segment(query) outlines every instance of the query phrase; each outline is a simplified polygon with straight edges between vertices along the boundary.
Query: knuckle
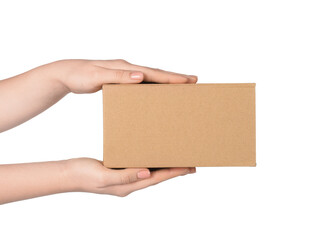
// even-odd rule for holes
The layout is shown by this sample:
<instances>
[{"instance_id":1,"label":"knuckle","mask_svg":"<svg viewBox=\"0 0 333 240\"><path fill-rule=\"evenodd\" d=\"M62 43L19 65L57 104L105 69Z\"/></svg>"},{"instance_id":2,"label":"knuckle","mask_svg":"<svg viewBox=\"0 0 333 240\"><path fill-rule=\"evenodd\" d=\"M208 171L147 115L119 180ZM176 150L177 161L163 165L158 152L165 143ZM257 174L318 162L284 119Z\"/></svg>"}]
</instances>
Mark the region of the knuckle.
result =
<instances>
[{"instance_id":1,"label":"knuckle","mask_svg":"<svg viewBox=\"0 0 333 240\"><path fill-rule=\"evenodd\" d=\"M125 61L127 60L121 59L115 59L114 61L119 64L127 64L130 62Z\"/></svg>"},{"instance_id":2,"label":"knuckle","mask_svg":"<svg viewBox=\"0 0 333 240\"><path fill-rule=\"evenodd\" d=\"M125 76L125 72L121 70L115 70L114 73L115 78L118 79L123 79Z\"/></svg>"},{"instance_id":3,"label":"knuckle","mask_svg":"<svg viewBox=\"0 0 333 240\"><path fill-rule=\"evenodd\" d=\"M123 184L127 184L131 182L131 177L128 175L121 175L120 179L120 183Z\"/></svg>"}]
</instances>

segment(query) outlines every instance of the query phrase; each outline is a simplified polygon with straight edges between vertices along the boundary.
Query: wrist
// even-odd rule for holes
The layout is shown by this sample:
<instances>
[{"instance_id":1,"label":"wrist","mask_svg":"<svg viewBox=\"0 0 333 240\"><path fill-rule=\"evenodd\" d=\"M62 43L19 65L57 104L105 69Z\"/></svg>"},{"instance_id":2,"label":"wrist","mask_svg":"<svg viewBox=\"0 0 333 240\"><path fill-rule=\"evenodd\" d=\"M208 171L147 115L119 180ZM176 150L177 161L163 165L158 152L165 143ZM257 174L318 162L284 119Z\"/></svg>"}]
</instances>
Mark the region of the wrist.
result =
<instances>
[{"instance_id":1,"label":"wrist","mask_svg":"<svg viewBox=\"0 0 333 240\"><path fill-rule=\"evenodd\" d=\"M60 175L61 188L62 192L73 192L82 191L80 185L81 184L80 181L78 181L76 168L71 159L67 160L62 160L57 162L59 163L61 170L61 177Z\"/></svg>"},{"instance_id":2,"label":"wrist","mask_svg":"<svg viewBox=\"0 0 333 240\"><path fill-rule=\"evenodd\" d=\"M68 75L66 69L66 65L64 62L67 60L57 60L59 61L52 62L48 64L41 66L42 70L46 76L49 81L51 82L59 89L65 94L67 94L71 92L67 85L65 80L67 75Z\"/></svg>"}]
</instances>

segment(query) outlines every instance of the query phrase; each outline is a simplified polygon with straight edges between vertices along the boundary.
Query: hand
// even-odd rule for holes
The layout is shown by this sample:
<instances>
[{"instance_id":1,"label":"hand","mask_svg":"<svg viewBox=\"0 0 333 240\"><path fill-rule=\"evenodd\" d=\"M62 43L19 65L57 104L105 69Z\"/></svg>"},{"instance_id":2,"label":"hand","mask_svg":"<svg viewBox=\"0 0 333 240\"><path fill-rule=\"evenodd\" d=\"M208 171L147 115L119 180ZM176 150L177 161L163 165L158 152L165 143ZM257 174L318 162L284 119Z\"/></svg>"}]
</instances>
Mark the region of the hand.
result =
<instances>
[{"instance_id":1,"label":"hand","mask_svg":"<svg viewBox=\"0 0 333 240\"><path fill-rule=\"evenodd\" d=\"M36 68L16 76L0 81L0 116L6 116L6 118L2 118L0 122L0 132L5 131L22 123L37 115L54 104L70 92L77 93L92 93L101 89L103 84L110 83L139 83L143 81L147 82L164 83L197 83L197 77L193 75L187 75L164 71L159 69L145 67L132 64L122 60L60 60Z\"/></svg>"},{"instance_id":2,"label":"hand","mask_svg":"<svg viewBox=\"0 0 333 240\"><path fill-rule=\"evenodd\" d=\"M113 195L123 197L137 190L151 186L171 178L196 172L196 168L169 168L150 172L147 168L132 168L117 170L109 169L103 166L102 162L95 159L87 158L77 158L73 159L67 160L68 168L68 178L70 183L74 184L74 190L88 192Z\"/></svg>"},{"instance_id":3,"label":"hand","mask_svg":"<svg viewBox=\"0 0 333 240\"><path fill-rule=\"evenodd\" d=\"M162 83L197 83L197 77L193 75L187 75L164 71L159 69L140 66L132 64L124 60L61 60L51 64L50 68L53 68L58 80L64 84L70 92L77 93L92 93L100 90L103 84L108 83L139 83L143 81L147 82Z\"/></svg>"}]
</instances>

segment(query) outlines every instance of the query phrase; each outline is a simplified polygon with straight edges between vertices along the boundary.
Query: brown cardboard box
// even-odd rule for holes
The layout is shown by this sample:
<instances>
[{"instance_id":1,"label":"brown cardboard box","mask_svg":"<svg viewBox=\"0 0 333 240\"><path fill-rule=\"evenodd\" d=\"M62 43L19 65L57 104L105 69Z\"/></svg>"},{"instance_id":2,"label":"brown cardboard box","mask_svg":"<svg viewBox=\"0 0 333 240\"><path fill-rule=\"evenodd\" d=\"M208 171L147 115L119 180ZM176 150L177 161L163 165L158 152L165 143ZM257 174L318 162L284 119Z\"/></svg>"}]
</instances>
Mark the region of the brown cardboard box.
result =
<instances>
[{"instance_id":1,"label":"brown cardboard box","mask_svg":"<svg viewBox=\"0 0 333 240\"><path fill-rule=\"evenodd\" d=\"M179 167L222 166L256 166L255 107L255 83L250 84L109 84L103 86L104 130L104 166L111 168L144 167Z\"/></svg>"}]
</instances>

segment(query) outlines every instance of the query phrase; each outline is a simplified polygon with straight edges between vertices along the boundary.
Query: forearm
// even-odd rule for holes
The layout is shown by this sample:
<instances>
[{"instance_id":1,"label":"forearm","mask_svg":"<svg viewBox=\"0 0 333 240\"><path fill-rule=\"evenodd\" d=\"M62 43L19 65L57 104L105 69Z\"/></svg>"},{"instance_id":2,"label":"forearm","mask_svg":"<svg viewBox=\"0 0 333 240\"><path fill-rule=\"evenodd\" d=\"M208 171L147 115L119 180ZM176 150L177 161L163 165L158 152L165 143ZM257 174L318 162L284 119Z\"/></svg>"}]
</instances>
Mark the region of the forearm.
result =
<instances>
[{"instance_id":1,"label":"forearm","mask_svg":"<svg viewBox=\"0 0 333 240\"><path fill-rule=\"evenodd\" d=\"M131 64L123 60L64 60L58 61L38 67L20 75L4 80L0 81L0 133L18 125L30 119L48 108L70 92L77 93L92 93L100 90L103 84L120 83L132 84L139 83L143 81L161 83L197 83L197 76L190 75L178 74L161 70Z\"/></svg>"},{"instance_id":2,"label":"forearm","mask_svg":"<svg viewBox=\"0 0 333 240\"><path fill-rule=\"evenodd\" d=\"M0 204L26 199L58 193L73 191L77 190L75 182L70 180L70 171L68 167L67 161L53 161L49 162L33 163L16 164L0 165Z\"/></svg>"},{"instance_id":3,"label":"forearm","mask_svg":"<svg viewBox=\"0 0 333 240\"><path fill-rule=\"evenodd\" d=\"M26 121L42 112L64 97L69 91L58 79L56 69L54 69L53 63L44 65L8 79L0 81L0 132L2 132L18 125Z\"/></svg>"}]
</instances>

